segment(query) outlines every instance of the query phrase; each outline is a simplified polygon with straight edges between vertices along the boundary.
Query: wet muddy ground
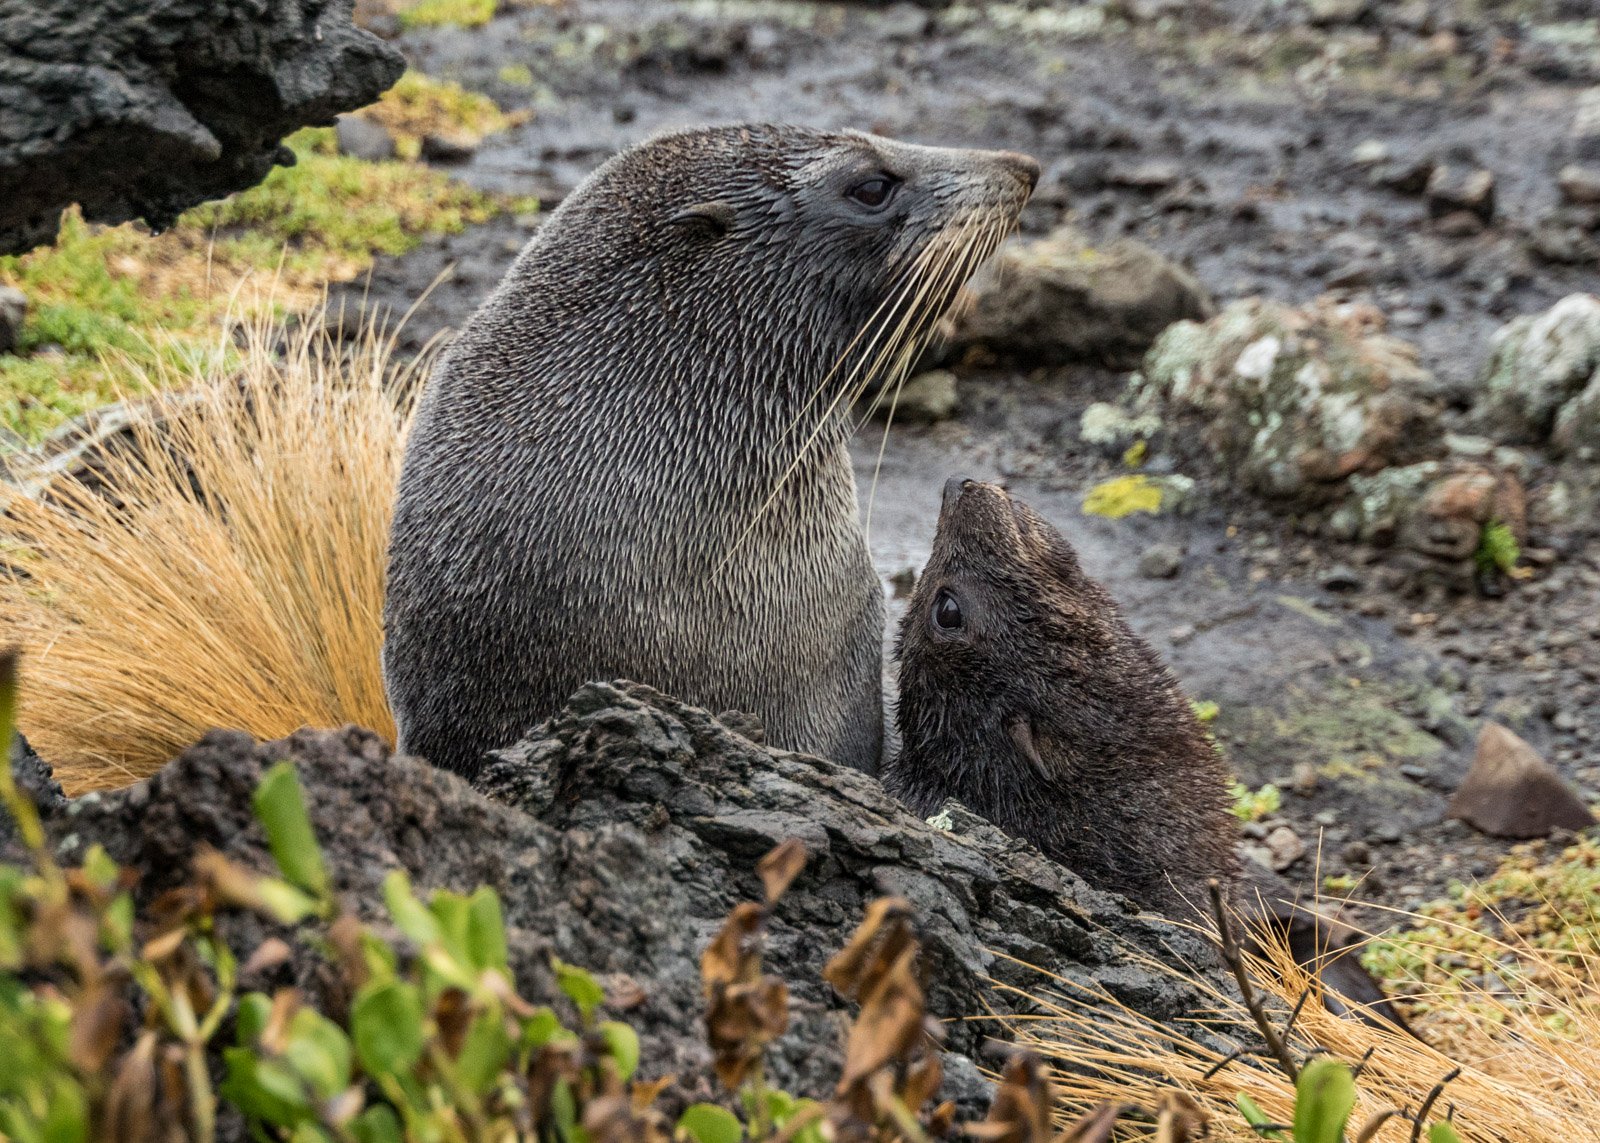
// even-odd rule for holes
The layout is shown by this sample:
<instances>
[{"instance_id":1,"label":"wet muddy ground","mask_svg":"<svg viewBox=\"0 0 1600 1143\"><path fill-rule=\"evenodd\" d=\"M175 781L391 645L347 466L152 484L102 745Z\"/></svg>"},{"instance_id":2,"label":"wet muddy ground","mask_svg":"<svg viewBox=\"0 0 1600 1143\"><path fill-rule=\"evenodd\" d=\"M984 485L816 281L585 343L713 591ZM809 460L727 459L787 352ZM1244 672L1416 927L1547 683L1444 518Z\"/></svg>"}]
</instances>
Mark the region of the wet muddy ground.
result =
<instances>
[{"instance_id":1,"label":"wet muddy ground","mask_svg":"<svg viewBox=\"0 0 1600 1143\"><path fill-rule=\"evenodd\" d=\"M1069 220L1097 240L1130 234L1191 267L1219 302L1254 294L1297 303L1331 290L1378 305L1450 393L1482 366L1491 334L1504 320L1600 285L1596 262L1543 244L1576 93L1600 82L1600 24L1587 3L1128 3L1077 6L654 2L575 0L508 10L482 29L411 32L401 42L420 68L535 112L528 124L490 140L457 173L473 183L557 200L607 155L663 127L746 118L872 130L921 142L1021 149L1040 158L1046 173L1022 226L1035 234ZM1084 489L1114 470L1109 459L1085 454L1075 431L1082 408L1119 391L1125 374L1088 366L1026 372L995 365L961 370L960 415L938 426L894 428L877 472L879 425L866 428L857 452L864 500L874 484L870 540L886 585L927 554L942 481L952 474L1001 479L1059 524L1196 696L1219 704L1215 728L1243 782L1285 787L1280 815L1310 850L1288 873L1311 885L1320 873L1359 878L1358 897L1409 907L1490 870L1507 845L1441 819L1447 795L1466 771L1480 719L1491 715L1525 735L1589 795L1600 799L1600 543L1583 533L1534 537L1551 561L1505 598L1409 598L1376 554L1297 534L1292 522L1229 490L1225 473L1202 472L1198 507L1189 516L1103 520L1080 512ZM503 219L382 264L364 289L371 304L403 311L445 270L408 329L413 343L464 321L538 221ZM1420 198L1377 187L1351 153L1376 139L1397 163L1428 151L1495 171L1496 220L1478 233L1442 234ZM1142 578L1139 557L1160 541L1184 552L1176 578Z\"/></svg>"}]
</instances>

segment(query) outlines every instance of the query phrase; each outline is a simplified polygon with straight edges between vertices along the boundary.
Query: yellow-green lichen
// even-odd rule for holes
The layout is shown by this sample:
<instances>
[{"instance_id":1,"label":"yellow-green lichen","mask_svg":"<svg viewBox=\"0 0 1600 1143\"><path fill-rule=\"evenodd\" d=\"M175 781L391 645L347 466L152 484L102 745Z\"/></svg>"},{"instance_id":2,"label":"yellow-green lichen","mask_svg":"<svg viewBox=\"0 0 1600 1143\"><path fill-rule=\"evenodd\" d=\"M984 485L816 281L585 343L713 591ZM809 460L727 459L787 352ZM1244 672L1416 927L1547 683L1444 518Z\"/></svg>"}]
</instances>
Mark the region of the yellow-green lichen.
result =
<instances>
[{"instance_id":1,"label":"yellow-green lichen","mask_svg":"<svg viewBox=\"0 0 1600 1143\"><path fill-rule=\"evenodd\" d=\"M397 13L403 25L408 28L417 27L451 25L466 27L476 27L487 23L494 15L497 7L496 0L413 0L400 6Z\"/></svg>"},{"instance_id":2,"label":"yellow-green lichen","mask_svg":"<svg viewBox=\"0 0 1600 1143\"><path fill-rule=\"evenodd\" d=\"M1162 506L1163 494L1161 485L1141 473L1117 477L1101 482L1089 490L1083 502L1082 509L1084 513L1112 519L1120 519L1135 513L1159 514Z\"/></svg>"},{"instance_id":3,"label":"yellow-green lichen","mask_svg":"<svg viewBox=\"0 0 1600 1143\"><path fill-rule=\"evenodd\" d=\"M1521 551L1512 529L1500 521L1491 521L1483 527L1478 548L1475 553L1475 562L1481 573L1490 574L1497 572L1510 574L1514 572L1521 557Z\"/></svg>"},{"instance_id":4,"label":"yellow-green lichen","mask_svg":"<svg viewBox=\"0 0 1600 1143\"><path fill-rule=\"evenodd\" d=\"M430 135L444 136L474 145L488 135L504 130L524 120L527 113L506 113L489 97L468 90L453 82L437 80L415 71L408 71L378 102L362 110L359 115L382 125L394 140L398 156L403 159L415 159L420 155L423 138Z\"/></svg>"}]
</instances>

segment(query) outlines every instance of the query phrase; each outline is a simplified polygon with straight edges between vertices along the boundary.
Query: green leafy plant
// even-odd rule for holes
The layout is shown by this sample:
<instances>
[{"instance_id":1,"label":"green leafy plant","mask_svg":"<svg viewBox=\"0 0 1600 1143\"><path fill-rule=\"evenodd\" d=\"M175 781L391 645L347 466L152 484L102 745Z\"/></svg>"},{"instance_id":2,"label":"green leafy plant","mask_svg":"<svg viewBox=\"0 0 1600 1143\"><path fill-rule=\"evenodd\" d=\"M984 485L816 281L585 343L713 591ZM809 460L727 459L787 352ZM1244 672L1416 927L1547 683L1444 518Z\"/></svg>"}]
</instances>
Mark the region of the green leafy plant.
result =
<instances>
[{"instance_id":1,"label":"green leafy plant","mask_svg":"<svg viewBox=\"0 0 1600 1143\"><path fill-rule=\"evenodd\" d=\"M1478 570L1485 575L1498 573L1510 575L1514 572L1521 558L1521 550L1514 533L1509 526L1499 521L1491 521L1483 526L1474 558Z\"/></svg>"},{"instance_id":2,"label":"green leafy plant","mask_svg":"<svg viewBox=\"0 0 1600 1143\"><path fill-rule=\"evenodd\" d=\"M1295 1085L1295 1100L1292 1125L1277 1124L1245 1093L1238 1094L1236 1104L1243 1118L1261 1138L1299 1143L1346 1143L1357 1094L1354 1074L1349 1066L1337 1060L1323 1058L1311 1061L1301 1069ZM1370 1116L1353 1137L1360 1143L1373 1139L1384 1122L1401 1115L1398 1109L1389 1109ZM1429 1143L1460 1143L1457 1133L1448 1121L1438 1121L1428 1128ZM1443 1088L1443 1082L1435 1088L1416 1119L1424 1123L1434 1100Z\"/></svg>"},{"instance_id":3,"label":"green leafy plant","mask_svg":"<svg viewBox=\"0 0 1600 1143\"><path fill-rule=\"evenodd\" d=\"M1243 822L1259 821L1280 811L1282 798L1281 791L1276 785L1268 783L1253 791L1245 784L1236 782L1229 788L1233 813Z\"/></svg>"}]
</instances>

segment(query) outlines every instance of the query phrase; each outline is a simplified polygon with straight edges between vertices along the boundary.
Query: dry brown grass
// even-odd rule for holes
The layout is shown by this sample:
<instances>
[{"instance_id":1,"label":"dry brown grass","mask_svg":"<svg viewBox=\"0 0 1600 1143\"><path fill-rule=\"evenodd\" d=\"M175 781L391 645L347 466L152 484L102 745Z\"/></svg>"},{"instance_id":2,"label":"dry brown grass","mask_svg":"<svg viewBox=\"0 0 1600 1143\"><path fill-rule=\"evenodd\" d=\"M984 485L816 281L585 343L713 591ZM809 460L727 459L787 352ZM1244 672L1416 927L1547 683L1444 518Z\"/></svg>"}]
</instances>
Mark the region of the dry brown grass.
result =
<instances>
[{"instance_id":1,"label":"dry brown grass","mask_svg":"<svg viewBox=\"0 0 1600 1143\"><path fill-rule=\"evenodd\" d=\"M7 569L0 572L0 618L25 649L21 727L52 762L69 793L124 784L150 773L211 727L235 727L269 739L300 728L356 722L394 736L380 670L381 614L386 538L409 411L396 401L392 341L372 333L337 351L313 320L286 338L265 319L245 329L236 373L183 376L167 365L154 376L127 362L135 391L153 391L133 431L137 447L109 460L98 491L73 478L58 478L39 492L11 495L3 528ZM413 392L412 378L400 377L400 391Z\"/></svg>"},{"instance_id":2,"label":"dry brown grass","mask_svg":"<svg viewBox=\"0 0 1600 1143\"><path fill-rule=\"evenodd\" d=\"M1314 990L1295 1021L1292 1038L1301 1055L1315 1048L1352 1064L1367 1060L1357 1079L1359 1098L1349 1135L1388 1109L1417 1110L1433 1087L1455 1068L1461 1073L1447 1084L1428 1120L1452 1113L1459 1136L1470 1143L1563 1143L1596 1138L1600 1123L1600 993L1594 985L1598 965L1589 958L1555 954L1514 939L1502 943L1503 958L1536 967L1536 982L1511 993L1471 990L1438 1001L1461 1018L1434 1023L1426 1033L1430 1042L1329 1014L1317 999L1313 982L1284 949L1265 960L1246 960L1256 987L1282 1005L1278 1027L1305 989ZM1103 1099L1155 1106L1161 1092L1177 1087L1212 1114L1210 1140L1258 1140L1237 1109L1237 1096L1244 1092L1279 1123L1292 1121L1293 1085L1263 1055L1225 1063L1228 1045L1185 1034L1067 981L1041 976L1040 988L1027 990L1038 1015L1010 1023L1019 1042L1060 1063L1055 1076L1064 1119ZM1250 1017L1238 1000L1215 990L1210 1017L1225 1025L1250 1026ZM1412 1123L1398 1116L1379 1125L1370 1140L1399 1143L1412 1139ZM1151 964L1176 978L1179 969ZM1155 1137L1134 1131L1130 1139Z\"/></svg>"}]
</instances>

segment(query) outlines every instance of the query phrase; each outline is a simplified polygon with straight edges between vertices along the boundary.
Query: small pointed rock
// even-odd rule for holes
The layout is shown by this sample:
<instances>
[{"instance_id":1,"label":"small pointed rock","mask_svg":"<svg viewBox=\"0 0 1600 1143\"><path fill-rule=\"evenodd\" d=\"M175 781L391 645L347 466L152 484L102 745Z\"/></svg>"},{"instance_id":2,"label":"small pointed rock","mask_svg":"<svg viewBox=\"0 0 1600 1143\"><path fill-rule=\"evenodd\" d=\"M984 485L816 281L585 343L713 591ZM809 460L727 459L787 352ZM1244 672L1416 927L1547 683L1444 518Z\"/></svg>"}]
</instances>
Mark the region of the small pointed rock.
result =
<instances>
[{"instance_id":1,"label":"small pointed rock","mask_svg":"<svg viewBox=\"0 0 1600 1143\"><path fill-rule=\"evenodd\" d=\"M1519 839L1545 837L1557 828L1580 830L1596 823L1593 815L1576 793L1530 744L1505 727L1491 721L1482 728L1472 768L1451 800L1446 816L1457 818L1492 836Z\"/></svg>"}]
</instances>

